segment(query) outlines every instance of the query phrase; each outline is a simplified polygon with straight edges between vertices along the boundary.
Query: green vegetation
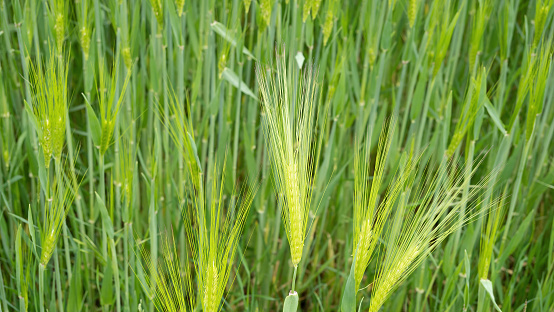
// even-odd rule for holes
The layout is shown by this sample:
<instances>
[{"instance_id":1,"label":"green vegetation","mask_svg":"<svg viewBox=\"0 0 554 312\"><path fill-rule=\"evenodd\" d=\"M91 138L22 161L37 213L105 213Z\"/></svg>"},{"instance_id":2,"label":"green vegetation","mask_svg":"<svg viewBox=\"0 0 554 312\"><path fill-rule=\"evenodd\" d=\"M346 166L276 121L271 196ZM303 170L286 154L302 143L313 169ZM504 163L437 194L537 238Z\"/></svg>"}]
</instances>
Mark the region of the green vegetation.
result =
<instances>
[{"instance_id":1,"label":"green vegetation","mask_svg":"<svg viewBox=\"0 0 554 312\"><path fill-rule=\"evenodd\" d=\"M554 65L554 0L227 0L223 1L159 0L0 0L0 312L11 311L438 311L554 311Z\"/></svg>"}]
</instances>

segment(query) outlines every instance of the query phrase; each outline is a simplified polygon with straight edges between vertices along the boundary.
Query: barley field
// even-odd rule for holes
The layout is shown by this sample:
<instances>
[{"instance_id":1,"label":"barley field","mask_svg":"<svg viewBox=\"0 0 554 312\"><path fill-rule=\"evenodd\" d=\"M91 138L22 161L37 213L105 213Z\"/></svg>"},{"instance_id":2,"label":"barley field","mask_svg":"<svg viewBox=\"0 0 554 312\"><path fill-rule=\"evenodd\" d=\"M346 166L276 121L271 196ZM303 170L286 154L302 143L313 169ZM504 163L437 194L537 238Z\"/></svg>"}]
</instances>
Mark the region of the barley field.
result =
<instances>
[{"instance_id":1,"label":"barley field","mask_svg":"<svg viewBox=\"0 0 554 312\"><path fill-rule=\"evenodd\" d=\"M414 312L423 311L554 311L554 21L554 0L0 0L0 312L15 311L206 311L370 311Z\"/></svg>"}]
</instances>

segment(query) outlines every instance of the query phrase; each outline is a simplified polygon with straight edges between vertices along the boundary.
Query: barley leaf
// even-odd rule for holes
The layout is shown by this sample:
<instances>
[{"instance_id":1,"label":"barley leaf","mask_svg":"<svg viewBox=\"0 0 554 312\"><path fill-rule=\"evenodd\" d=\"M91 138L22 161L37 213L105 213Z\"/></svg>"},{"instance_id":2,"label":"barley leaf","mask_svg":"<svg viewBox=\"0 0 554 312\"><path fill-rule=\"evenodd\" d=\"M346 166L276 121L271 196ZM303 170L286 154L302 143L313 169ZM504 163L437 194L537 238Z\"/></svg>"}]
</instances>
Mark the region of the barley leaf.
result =
<instances>
[{"instance_id":1,"label":"barley leaf","mask_svg":"<svg viewBox=\"0 0 554 312\"><path fill-rule=\"evenodd\" d=\"M464 307L468 308L469 304L469 297L470 291L469 286L470 276L470 272L471 266L467 252L467 250L464 250L465 255L464 259L465 267L465 279L466 283L464 291Z\"/></svg>"},{"instance_id":2,"label":"barley leaf","mask_svg":"<svg viewBox=\"0 0 554 312\"><path fill-rule=\"evenodd\" d=\"M347 281L345 285L345 289L343 293L343 297L341 303L341 308L342 312L354 312L356 307L356 286L355 277L356 257L357 249L353 258L353 259L349 275Z\"/></svg>"},{"instance_id":3,"label":"barley leaf","mask_svg":"<svg viewBox=\"0 0 554 312\"><path fill-rule=\"evenodd\" d=\"M496 127L500 130L502 134L507 134L507 131L506 131L497 111L496 110L492 105L488 99L489 98L485 98L484 105L488 113Z\"/></svg>"},{"instance_id":4,"label":"barley leaf","mask_svg":"<svg viewBox=\"0 0 554 312\"><path fill-rule=\"evenodd\" d=\"M96 199L95 203L96 209L100 211L102 218L102 222L104 230L109 238L113 241L114 235L114 231L111 219L103 201L100 196L96 192Z\"/></svg>"},{"instance_id":5,"label":"barley leaf","mask_svg":"<svg viewBox=\"0 0 554 312\"><path fill-rule=\"evenodd\" d=\"M68 311L82 311L82 302L83 298L81 289L82 285L80 271L81 273L81 258L78 252L76 263L74 267L69 289L69 293L67 307Z\"/></svg>"},{"instance_id":6,"label":"barley leaf","mask_svg":"<svg viewBox=\"0 0 554 312\"><path fill-rule=\"evenodd\" d=\"M504 263L509 255L514 251L524 237L526 237L525 233L526 233L529 227L532 223L534 215L534 210L528 214L528 215L521 223L516 233L512 237L509 242L507 246L500 257L499 263Z\"/></svg>"},{"instance_id":7,"label":"barley leaf","mask_svg":"<svg viewBox=\"0 0 554 312\"><path fill-rule=\"evenodd\" d=\"M221 36L233 46L236 47L237 43L234 37L224 25L216 21L214 21L211 25L212 30L213 30L218 34ZM246 55L255 60L257 60L256 59L252 53L245 47L243 47L242 52Z\"/></svg>"},{"instance_id":8,"label":"barley leaf","mask_svg":"<svg viewBox=\"0 0 554 312\"><path fill-rule=\"evenodd\" d=\"M298 298L298 293L295 291L290 291L293 293L289 293L289 294L286 298L284 304L283 312L295 312L297 311L299 299Z\"/></svg>"},{"instance_id":9,"label":"barley leaf","mask_svg":"<svg viewBox=\"0 0 554 312\"><path fill-rule=\"evenodd\" d=\"M104 272L101 290L101 301L102 305L108 305L112 304L115 300L113 288L113 277L112 266L108 264L105 267Z\"/></svg>"},{"instance_id":10,"label":"barley leaf","mask_svg":"<svg viewBox=\"0 0 554 312\"><path fill-rule=\"evenodd\" d=\"M492 283L490 280L486 279L480 279L481 285L482 285L489 295L492 302L494 306L497 311L502 312L502 311L497 304L494 297Z\"/></svg>"},{"instance_id":11,"label":"barley leaf","mask_svg":"<svg viewBox=\"0 0 554 312\"><path fill-rule=\"evenodd\" d=\"M87 110L87 116L89 123L91 131L92 139L94 143L96 146L100 146L101 140L101 127L97 117L89 102L87 98L83 95L85 99L85 102Z\"/></svg>"},{"instance_id":12,"label":"barley leaf","mask_svg":"<svg viewBox=\"0 0 554 312\"><path fill-rule=\"evenodd\" d=\"M28 220L29 232L32 242L31 246L33 247L33 250L36 255L36 247L35 228L34 223L32 215L31 207L29 204L28 215Z\"/></svg>"},{"instance_id":13,"label":"barley leaf","mask_svg":"<svg viewBox=\"0 0 554 312\"><path fill-rule=\"evenodd\" d=\"M240 85L240 91L258 101L258 99L242 80L240 80L238 76L230 69L229 68L225 68L222 73L222 77L234 86L238 88L239 88Z\"/></svg>"}]
</instances>

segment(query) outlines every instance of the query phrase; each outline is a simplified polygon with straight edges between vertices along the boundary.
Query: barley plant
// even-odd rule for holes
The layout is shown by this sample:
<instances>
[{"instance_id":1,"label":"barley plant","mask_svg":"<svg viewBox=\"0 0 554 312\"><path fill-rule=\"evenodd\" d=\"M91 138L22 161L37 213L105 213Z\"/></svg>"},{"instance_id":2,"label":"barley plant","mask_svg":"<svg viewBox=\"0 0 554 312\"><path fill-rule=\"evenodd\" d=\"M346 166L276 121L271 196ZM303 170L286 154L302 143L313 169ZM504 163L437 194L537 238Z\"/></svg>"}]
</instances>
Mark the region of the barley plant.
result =
<instances>
[{"instance_id":1,"label":"barley plant","mask_svg":"<svg viewBox=\"0 0 554 312\"><path fill-rule=\"evenodd\" d=\"M554 65L554 0L73 0L0 0L0 312L13 311L344 311L554 311Z\"/></svg>"}]
</instances>

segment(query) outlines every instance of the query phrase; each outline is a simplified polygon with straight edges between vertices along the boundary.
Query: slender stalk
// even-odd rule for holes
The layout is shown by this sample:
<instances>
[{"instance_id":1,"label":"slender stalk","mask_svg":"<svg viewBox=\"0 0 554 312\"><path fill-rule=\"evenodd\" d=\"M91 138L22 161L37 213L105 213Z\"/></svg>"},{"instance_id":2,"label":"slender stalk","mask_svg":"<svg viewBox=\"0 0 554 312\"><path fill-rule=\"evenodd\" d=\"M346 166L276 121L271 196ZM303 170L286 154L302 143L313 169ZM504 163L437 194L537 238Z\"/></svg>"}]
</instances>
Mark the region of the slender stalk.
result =
<instances>
[{"instance_id":1,"label":"slender stalk","mask_svg":"<svg viewBox=\"0 0 554 312\"><path fill-rule=\"evenodd\" d=\"M44 281L45 267L41 264L39 264L39 302L40 312L44 312Z\"/></svg>"},{"instance_id":2,"label":"slender stalk","mask_svg":"<svg viewBox=\"0 0 554 312\"><path fill-rule=\"evenodd\" d=\"M295 265L294 267L294 271L292 281L292 286L291 291L295 291L296 278L298 265Z\"/></svg>"},{"instance_id":3,"label":"slender stalk","mask_svg":"<svg viewBox=\"0 0 554 312\"><path fill-rule=\"evenodd\" d=\"M62 293L60 270L58 255L57 251L57 247L55 247L54 252L53 259L54 257L55 274L55 278L58 296L58 311L62 312L64 311L64 307L63 292Z\"/></svg>"}]
</instances>

